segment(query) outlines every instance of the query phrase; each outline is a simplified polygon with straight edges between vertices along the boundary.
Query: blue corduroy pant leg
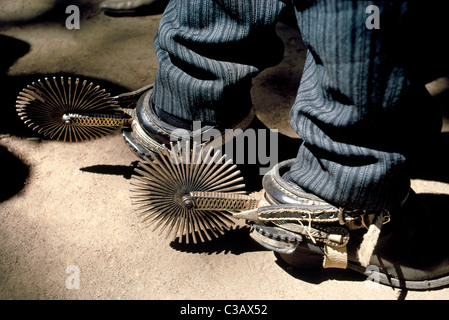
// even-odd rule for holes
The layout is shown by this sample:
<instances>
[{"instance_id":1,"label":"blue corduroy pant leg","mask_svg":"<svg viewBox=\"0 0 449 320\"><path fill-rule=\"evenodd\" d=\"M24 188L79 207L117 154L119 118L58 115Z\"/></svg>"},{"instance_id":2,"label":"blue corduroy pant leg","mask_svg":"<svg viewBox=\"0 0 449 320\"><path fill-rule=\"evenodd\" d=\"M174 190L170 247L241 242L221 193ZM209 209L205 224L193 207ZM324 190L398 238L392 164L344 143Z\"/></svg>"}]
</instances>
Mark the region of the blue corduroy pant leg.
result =
<instances>
[{"instance_id":1,"label":"blue corduroy pant leg","mask_svg":"<svg viewBox=\"0 0 449 320\"><path fill-rule=\"evenodd\" d=\"M200 121L205 124L230 125L247 115L252 105L250 91L252 78L262 70L280 62L283 56L283 43L276 33L275 28L279 15L286 6L285 2L277 0L176 0L169 3L163 15L155 40L155 45L159 66L155 81L154 96L156 111L162 119L170 117L191 121Z\"/></svg>"},{"instance_id":2,"label":"blue corduroy pant leg","mask_svg":"<svg viewBox=\"0 0 449 320\"><path fill-rule=\"evenodd\" d=\"M420 14L420 9L407 1L381 1L317 0L305 5L303 1L297 1L297 20L304 41L309 50L297 98L291 111L291 125L304 140L291 171L291 179L303 188L330 202L343 207L372 210L397 207L407 196L410 186L408 159L417 148L425 153L424 145L441 131L441 120L434 103L424 84L413 72L413 65L408 65L404 58L413 53L405 51L409 45L408 29L407 24ZM374 9L378 10L378 29L371 27Z\"/></svg>"},{"instance_id":3,"label":"blue corduroy pant leg","mask_svg":"<svg viewBox=\"0 0 449 320\"><path fill-rule=\"evenodd\" d=\"M401 52L402 35L408 31L404 26L414 12L407 1L301 0L291 2L276 0L176 0L169 3L154 41L160 67L155 80L154 101L156 111L162 119L199 120L206 124L231 124L246 114L251 106L250 88L252 78L264 69L279 62L283 52L282 42L275 33L275 26L281 12L289 5L293 5L303 39L309 51L297 98L291 112L291 124L304 141L289 175L291 180L304 189L332 203L346 208L369 209L391 208L401 203L409 193L410 181L407 169L407 159L416 141L424 141L430 133L438 132L441 120L431 109L432 101L424 86L409 73L410 67L400 61L406 52ZM367 7L374 4L379 9L380 29L368 29L366 22L372 12L367 13Z\"/></svg>"}]
</instances>

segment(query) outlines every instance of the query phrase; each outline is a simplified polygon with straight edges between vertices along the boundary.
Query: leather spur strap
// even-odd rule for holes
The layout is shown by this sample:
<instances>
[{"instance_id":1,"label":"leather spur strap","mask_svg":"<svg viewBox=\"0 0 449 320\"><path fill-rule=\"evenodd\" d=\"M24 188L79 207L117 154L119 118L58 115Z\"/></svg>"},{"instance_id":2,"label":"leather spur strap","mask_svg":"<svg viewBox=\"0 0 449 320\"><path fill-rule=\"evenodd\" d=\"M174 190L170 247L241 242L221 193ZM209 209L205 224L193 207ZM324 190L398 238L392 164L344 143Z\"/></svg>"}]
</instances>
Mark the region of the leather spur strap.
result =
<instances>
[{"instance_id":1,"label":"leather spur strap","mask_svg":"<svg viewBox=\"0 0 449 320\"><path fill-rule=\"evenodd\" d=\"M270 205L263 200L263 192L248 195L214 192L190 192L194 204L191 210L223 210L234 212L233 217L246 219L253 222L255 231L254 237L261 242L268 248L282 253L293 253L296 247L304 238L316 244L322 244L324 252L323 268L347 268L347 247L350 237L349 231L364 228L369 229L380 213L355 210L346 210L337 208L331 205L323 204L280 204ZM382 224L389 221L389 215L382 214Z\"/></svg>"}]
</instances>

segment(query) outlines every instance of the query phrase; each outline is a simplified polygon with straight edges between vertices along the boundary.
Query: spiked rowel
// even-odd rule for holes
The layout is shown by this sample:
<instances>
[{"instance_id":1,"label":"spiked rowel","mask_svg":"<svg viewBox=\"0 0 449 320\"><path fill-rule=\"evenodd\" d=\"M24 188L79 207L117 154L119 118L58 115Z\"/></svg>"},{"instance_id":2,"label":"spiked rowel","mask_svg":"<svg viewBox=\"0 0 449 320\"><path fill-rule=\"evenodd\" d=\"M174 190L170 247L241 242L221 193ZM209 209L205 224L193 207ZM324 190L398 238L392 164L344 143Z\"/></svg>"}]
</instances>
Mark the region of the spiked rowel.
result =
<instances>
[{"instance_id":1,"label":"spiked rowel","mask_svg":"<svg viewBox=\"0 0 449 320\"><path fill-rule=\"evenodd\" d=\"M160 229L161 234L165 231L175 239L189 243L191 238L194 243L207 241L219 236L229 229L235 223L231 218L233 213L252 209L256 207L256 201L245 194L243 180L237 167L218 150L194 143L191 148L189 140L184 143L179 143L160 149L144 161L140 162L132 179L131 199L133 203L139 207L139 216L150 225L154 225L154 230Z\"/></svg>"},{"instance_id":2,"label":"spiked rowel","mask_svg":"<svg viewBox=\"0 0 449 320\"><path fill-rule=\"evenodd\" d=\"M89 140L101 137L121 127L130 125L131 121L130 116L121 110L117 100L104 90L90 82L84 80L60 77L52 77L32 83L22 90L17 97L16 108L18 115L30 128L51 139L74 142Z\"/></svg>"}]
</instances>

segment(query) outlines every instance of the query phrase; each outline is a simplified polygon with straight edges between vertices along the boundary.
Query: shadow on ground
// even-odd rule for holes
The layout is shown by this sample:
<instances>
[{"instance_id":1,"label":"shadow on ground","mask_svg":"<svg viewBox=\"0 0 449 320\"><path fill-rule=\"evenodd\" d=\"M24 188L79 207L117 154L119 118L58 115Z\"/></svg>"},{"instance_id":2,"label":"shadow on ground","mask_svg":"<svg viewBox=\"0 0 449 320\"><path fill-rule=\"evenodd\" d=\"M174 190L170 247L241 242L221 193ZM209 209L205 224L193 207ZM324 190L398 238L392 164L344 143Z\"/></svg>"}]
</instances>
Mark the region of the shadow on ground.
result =
<instances>
[{"instance_id":1,"label":"shadow on ground","mask_svg":"<svg viewBox=\"0 0 449 320\"><path fill-rule=\"evenodd\" d=\"M86 172L98 174L115 175L124 176L122 177L128 180L129 180L135 172L134 169L137 167L138 161L133 161L129 166L119 165L97 165L86 167L80 168L81 171Z\"/></svg>"},{"instance_id":2,"label":"shadow on ground","mask_svg":"<svg viewBox=\"0 0 449 320\"><path fill-rule=\"evenodd\" d=\"M319 284L326 281L330 280L351 281L366 281L366 276L351 270L335 269L301 269L295 268L291 266L282 260L276 253L275 255L277 257L276 264L281 268L290 275L295 278L313 284Z\"/></svg>"},{"instance_id":3,"label":"shadow on ground","mask_svg":"<svg viewBox=\"0 0 449 320\"><path fill-rule=\"evenodd\" d=\"M217 254L221 253L238 255L247 252L262 251L266 250L254 242L253 242L249 236L250 227L244 227L238 226L232 228L224 233L224 234L210 241L195 244L189 243L179 242L179 238L178 238L171 242L170 246L174 249L182 252L191 253L198 253Z\"/></svg>"},{"instance_id":4,"label":"shadow on ground","mask_svg":"<svg viewBox=\"0 0 449 320\"><path fill-rule=\"evenodd\" d=\"M411 175L412 179L419 179L443 182L444 183L449 183L449 172L448 167L449 159L449 155L447 151L447 146L449 146L449 132L443 132L437 140L437 141L432 142L432 150L430 152L422 152L422 153L413 164L411 168ZM419 153L420 146L418 144L416 147Z\"/></svg>"},{"instance_id":5,"label":"shadow on ground","mask_svg":"<svg viewBox=\"0 0 449 320\"><path fill-rule=\"evenodd\" d=\"M11 152L5 147L0 145L0 157L2 168L0 175L0 202L4 201L8 199L16 194L22 190L26 183L27 179L29 175L29 166Z\"/></svg>"}]
</instances>

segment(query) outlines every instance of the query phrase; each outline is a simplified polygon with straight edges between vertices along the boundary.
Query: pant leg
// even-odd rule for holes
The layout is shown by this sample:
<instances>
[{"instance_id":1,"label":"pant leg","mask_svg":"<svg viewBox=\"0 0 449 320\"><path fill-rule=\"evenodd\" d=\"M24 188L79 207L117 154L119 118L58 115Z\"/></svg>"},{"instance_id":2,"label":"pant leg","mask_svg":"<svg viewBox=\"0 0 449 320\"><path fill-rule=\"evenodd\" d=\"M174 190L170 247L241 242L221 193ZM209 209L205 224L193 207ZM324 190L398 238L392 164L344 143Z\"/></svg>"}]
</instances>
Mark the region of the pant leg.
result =
<instances>
[{"instance_id":1,"label":"pant leg","mask_svg":"<svg viewBox=\"0 0 449 320\"><path fill-rule=\"evenodd\" d=\"M196 120L206 124L223 125L231 124L247 115L252 105L250 94L251 79L266 67L276 65L283 58L283 43L275 33L275 26L281 12L287 5L281 0L176 0L169 3L163 15L155 40L155 45L159 66L155 81L154 92L154 102L157 114L164 120L179 119L190 121Z\"/></svg>"},{"instance_id":2,"label":"pant leg","mask_svg":"<svg viewBox=\"0 0 449 320\"><path fill-rule=\"evenodd\" d=\"M423 151L426 141L441 129L441 118L436 114L434 104L423 83L416 80L410 66L403 62L404 55L412 53L403 51L402 35L407 32L405 21L413 20L413 14L419 16L419 11L406 1L379 1L318 0L305 3L299 0L296 5L298 22L303 39L309 50L297 98L291 112L291 125L304 140L290 173L291 179L305 189L332 203L348 208L369 209L392 208L404 200L409 190L410 184L407 162L415 149ZM380 8L380 29L368 29L365 23L370 14L366 13L366 7L373 4Z\"/></svg>"}]
</instances>

